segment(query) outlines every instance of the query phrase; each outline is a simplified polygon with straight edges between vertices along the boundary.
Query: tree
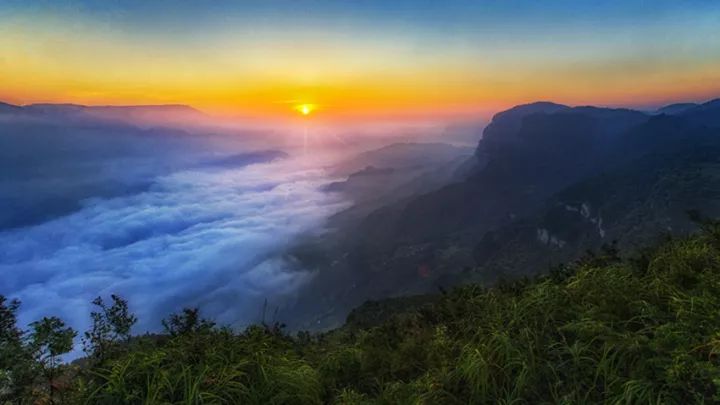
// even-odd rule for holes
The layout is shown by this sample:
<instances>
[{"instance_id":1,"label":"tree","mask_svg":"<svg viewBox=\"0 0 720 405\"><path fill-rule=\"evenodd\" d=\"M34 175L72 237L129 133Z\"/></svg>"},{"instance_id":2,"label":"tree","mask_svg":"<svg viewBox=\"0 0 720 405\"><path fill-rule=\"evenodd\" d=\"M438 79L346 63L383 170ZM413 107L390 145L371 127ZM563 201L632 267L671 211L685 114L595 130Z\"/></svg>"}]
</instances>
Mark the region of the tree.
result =
<instances>
[{"instance_id":1,"label":"tree","mask_svg":"<svg viewBox=\"0 0 720 405\"><path fill-rule=\"evenodd\" d=\"M111 298L113 302L111 306L107 306L100 296L91 302L100 310L91 312L92 328L84 333L83 344L84 351L100 361L106 359L120 342L129 342L131 336L130 333L133 325L137 322L137 318L129 311L127 301L118 296L113 294Z\"/></svg>"},{"instance_id":2,"label":"tree","mask_svg":"<svg viewBox=\"0 0 720 405\"><path fill-rule=\"evenodd\" d=\"M215 322L200 317L199 310L198 308L184 308L181 314L171 314L169 318L162 321L162 323L167 333L173 336L177 336L209 332L215 326Z\"/></svg>"},{"instance_id":3,"label":"tree","mask_svg":"<svg viewBox=\"0 0 720 405\"><path fill-rule=\"evenodd\" d=\"M12 300L8 302L4 296L0 295L0 368L5 369L9 368L12 364L17 353L17 348L22 345L22 331L16 325L17 321L16 314L20 304L19 300Z\"/></svg>"},{"instance_id":4,"label":"tree","mask_svg":"<svg viewBox=\"0 0 720 405\"><path fill-rule=\"evenodd\" d=\"M0 295L0 403L10 398L20 396L19 391L32 384L33 371L32 368L32 360L23 346L23 333L17 326L17 322L16 313L20 305L19 300L12 300L8 301L5 296Z\"/></svg>"},{"instance_id":5,"label":"tree","mask_svg":"<svg viewBox=\"0 0 720 405\"><path fill-rule=\"evenodd\" d=\"M184 351L187 356L188 361L193 362L199 361L204 357L204 353L211 341L207 339L215 326L213 321L201 318L200 313L198 308L184 308L180 314L171 314L168 319L163 320L162 323L167 333L173 338L182 343L184 347Z\"/></svg>"},{"instance_id":6,"label":"tree","mask_svg":"<svg viewBox=\"0 0 720 405\"><path fill-rule=\"evenodd\" d=\"M63 321L56 317L44 317L40 321L32 322L29 346L37 363L41 366L43 373L47 379L50 392L50 402L54 403L54 385L55 372L58 367L58 357L71 351L73 347L73 341L77 334L71 327L67 327Z\"/></svg>"}]
</instances>

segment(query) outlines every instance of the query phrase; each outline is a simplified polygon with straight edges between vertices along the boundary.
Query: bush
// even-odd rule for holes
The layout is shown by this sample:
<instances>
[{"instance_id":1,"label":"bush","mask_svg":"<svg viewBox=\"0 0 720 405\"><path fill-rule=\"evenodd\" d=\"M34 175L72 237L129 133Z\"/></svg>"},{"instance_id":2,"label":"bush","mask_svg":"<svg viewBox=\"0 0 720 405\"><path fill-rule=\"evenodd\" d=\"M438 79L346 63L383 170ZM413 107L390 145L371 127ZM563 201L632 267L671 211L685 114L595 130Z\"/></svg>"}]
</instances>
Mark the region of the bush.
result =
<instances>
[{"instance_id":1,"label":"bush","mask_svg":"<svg viewBox=\"0 0 720 405\"><path fill-rule=\"evenodd\" d=\"M132 338L111 359L86 364L83 371L72 377L75 403L129 404L138 403L350 404L583 403L711 403L720 401L720 232L717 224L707 222L699 235L670 241L625 260L613 250L566 265L544 278L503 283L492 289L469 284L432 300L431 307L417 306L372 326L355 324L321 335L300 334L291 338L280 325L251 327L239 334L201 318L194 308L169 318L167 335ZM8 381L10 369L0 371L0 381ZM14 306L4 304L5 317L12 315ZM17 334L8 328L11 341Z\"/></svg>"}]
</instances>

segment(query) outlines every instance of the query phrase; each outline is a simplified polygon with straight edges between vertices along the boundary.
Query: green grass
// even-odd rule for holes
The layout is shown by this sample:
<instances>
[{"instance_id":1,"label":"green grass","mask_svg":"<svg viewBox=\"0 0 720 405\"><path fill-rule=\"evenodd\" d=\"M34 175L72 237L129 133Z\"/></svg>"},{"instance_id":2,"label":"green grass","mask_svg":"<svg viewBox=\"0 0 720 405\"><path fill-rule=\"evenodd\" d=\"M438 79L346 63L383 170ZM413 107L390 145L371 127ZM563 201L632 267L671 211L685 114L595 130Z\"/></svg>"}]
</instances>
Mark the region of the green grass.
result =
<instances>
[{"instance_id":1,"label":"green grass","mask_svg":"<svg viewBox=\"0 0 720 405\"><path fill-rule=\"evenodd\" d=\"M571 263L539 279L501 283L491 289L469 284L432 300L426 307L413 302L413 309L360 328L358 322L323 335L288 336L277 328L255 326L241 333L219 328L170 337L136 338L126 348L99 364L89 364L80 370L65 394L68 403L134 404L322 404L452 404L609 403L618 404L717 403L720 399L720 227L713 222L697 235L673 240L621 260L612 250Z\"/></svg>"}]
</instances>

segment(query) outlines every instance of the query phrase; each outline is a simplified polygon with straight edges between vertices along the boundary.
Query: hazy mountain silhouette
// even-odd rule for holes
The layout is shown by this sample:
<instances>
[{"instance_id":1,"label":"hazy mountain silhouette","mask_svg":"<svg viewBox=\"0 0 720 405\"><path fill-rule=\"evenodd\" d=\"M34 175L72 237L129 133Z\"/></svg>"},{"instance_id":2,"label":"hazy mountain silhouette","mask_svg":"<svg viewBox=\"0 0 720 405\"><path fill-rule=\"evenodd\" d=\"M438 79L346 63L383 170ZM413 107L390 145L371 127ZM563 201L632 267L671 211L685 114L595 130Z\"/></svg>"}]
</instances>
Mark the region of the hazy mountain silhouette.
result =
<instances>
[{"instance_id":1,"label":"hazy mountain silhouette","mask_svg":"<svg viewBox=\"0 0 720 405\"><path fill-rule=\"evenodd\" d=\"M23 110L22 107L15 105L3 102L0 102L0 114L17 113L21 112Z\"/></svg>"},{"instance_id":2,"label":"hazy mountain silhouette","mask_svg":"<svg viewBox=\"0 0 720 405\"><path fill-rule=\"evenodd\" d=\"M54 120L90 120L100 120L119 121L131 123L147 123L156 124L179 123L206 118L203 113L189 106L177 104L159 105L98 106L92 106L63 103L59 104L47 103L30 104L25 106L18 106L0 102L0 114L11 114L22 117L31 118L40 118Z\"/></svg>"},{"instance_id":3,"label":"hazy mountain silhouette","mask_svg":"<svg viewBox=\"0 0 720 405\"><path fill-rule=\"evenodd\" d=\"M699 106L695 103L676 103L674 104L668 105L660 108L655 111L659 114L664 114L673 115L682 113L690 109Z\"/></svg>"},{"instance_id":4,"label":"hazy mountain silhouette","mask_svg":"<svg viewBox=\"0 0 720 405\"><path fill-rule=\"evenodd\" d=\"M689 109L681 113L680 116L695 124L711 126L720 126L720 98L718 98Z\"/></svg>"}]
</instances>

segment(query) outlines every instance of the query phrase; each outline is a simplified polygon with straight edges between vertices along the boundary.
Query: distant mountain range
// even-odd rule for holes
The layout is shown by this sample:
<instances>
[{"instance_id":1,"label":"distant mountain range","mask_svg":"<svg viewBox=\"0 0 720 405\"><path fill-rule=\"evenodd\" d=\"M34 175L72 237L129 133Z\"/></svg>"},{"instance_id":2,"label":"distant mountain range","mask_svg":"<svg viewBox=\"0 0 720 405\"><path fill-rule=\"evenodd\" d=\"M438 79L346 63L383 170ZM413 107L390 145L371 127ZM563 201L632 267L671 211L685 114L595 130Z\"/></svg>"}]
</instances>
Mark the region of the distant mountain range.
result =
<instances>
[{"instance_id":1,"label":"distant mountain range","mask_svg":"<svg viewBox=\"0 0 720 405\"><path fill-rule=\"evenodd\" d=\"M155 105L102 106L91 106L75 104L52 104L48 103L32 104L21 106L0 102L0 117L4 114L10 114L30 117L52 119L95 119L155 123L182 122L204 118L204 114L193 107L179 104Z\"/></svg>"},{"instance_id":2,"label":"distant mountain range","mask_svg":"<svg viewBox=\"0 0 720 405\"><path fill-rule=\"evenodd\" d=\"M655 113L662 114L667 114L671 115L675 114L679 114L689 109L697 107L700 104L694 103L677 103L675 104L668 105L658 109Z\"/></svg>"},{"instance_id":3,"label":"distant mountain range","mask_svg":"<svg viewBox=\"0 0 720 405\"><path fill-rule=\"evenodd\" d=\"M495 115L484 131L475 152L473 167L458 181L432 191L380 207L341 233L352 236L339 248L341 265L347 266L346 277L352 281L333 298L326 297L325 301L336 308L350 308L367 299L426 292L468 281L493 282L499 278L514 278L548 271L554 265L577 257L588 251L614 244L630 249L647 243L659 233L683 234L697 229L686 211L697 210L710 217L720 217L720 103L719 99L700 104L673 104L653 112L592 107L572 107L546 102L521 105Z\"/></svg>"},{"instance_id":4,"label":"distant mountain range","mask_svg":"<svg viewBox=\"0 0 720 405\"><path fill-rule=\"evenodd\" d=\"M243 137L232 137L214 128L191 125L201 122L206 118L202 113L187 106L177 105L100 107L65 104L38 104L23 106L0 103L0 231L39 224L80 210L87 200L94 198L113 198L143 192L159 177L183 170L224 170L281 159L287 156L283 151L268 149L272 145L255 133L243 133Z\"/></svg>"}]
</instances>

